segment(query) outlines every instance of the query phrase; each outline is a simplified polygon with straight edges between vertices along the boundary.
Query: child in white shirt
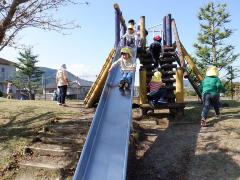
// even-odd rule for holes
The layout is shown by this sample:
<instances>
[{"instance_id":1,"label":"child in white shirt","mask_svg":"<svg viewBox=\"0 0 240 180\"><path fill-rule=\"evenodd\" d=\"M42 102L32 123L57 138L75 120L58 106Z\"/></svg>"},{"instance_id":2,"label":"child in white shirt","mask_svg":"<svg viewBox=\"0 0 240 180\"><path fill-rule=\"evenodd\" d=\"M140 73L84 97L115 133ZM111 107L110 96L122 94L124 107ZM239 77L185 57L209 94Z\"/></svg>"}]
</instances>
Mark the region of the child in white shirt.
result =
<instances>
[{"instance_id":1,"label":"child in white shirt","mask_svg":"<svg viewBox=\"0 0 240 180\"><path fill-rule=\"evenodd\" d=\"M130 48L126 47L125 47L121 49L121 56L117 61L113 63L109 70L110 72L115 66L120 65L122 73L122 77L119 84L119 88L122 89L125 87L126 88L128 88L132 82L133 73L135 72L136 68L136 64L132 59L132 54Z\"/></svg>"}]
</instances>

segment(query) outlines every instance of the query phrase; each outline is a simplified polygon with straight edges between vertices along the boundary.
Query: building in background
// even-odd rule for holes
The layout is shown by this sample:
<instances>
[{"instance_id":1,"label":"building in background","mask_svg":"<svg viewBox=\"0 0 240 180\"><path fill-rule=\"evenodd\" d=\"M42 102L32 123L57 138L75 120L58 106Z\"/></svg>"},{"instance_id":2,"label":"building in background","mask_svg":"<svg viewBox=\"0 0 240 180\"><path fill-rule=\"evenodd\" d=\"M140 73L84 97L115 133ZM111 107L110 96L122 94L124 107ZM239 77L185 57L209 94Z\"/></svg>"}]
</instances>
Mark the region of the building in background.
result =
<instances>
[{"instance_id":1,"label":"building in background","mask_svg":"<svg viewBox=\"0 0 240 180\"><path fill-rule=\"evenodd\" d=\"M6 82L10 80L11 80L11 79L14 75L16 72L16 70L15 63L5 59L1 58L0 59L0 91L5 94L6 92L6 87L7 83ZM14 86L13 89L14 92L16 90Z\"/></svg>"},{"instance_id":2,"label":"building in background","mask_svg":"<svg viewBox=\"0 0 240 180\"><path fill-rule=\"evenodd\" d=\"M39 90L38 93L37 99L50 99L53 97L54 91L57 91L56 78L55 80L57 70L55 69L48 68L44 67L41 67L40 70L44 72L44 73L42 77L42 85ZM93 82L81 79L70 72L68 72L68 77L70 82L67 91L67 98L72 99L78 99L83 100L91 87L91 86Z\"/></svg>"}]
</instances>

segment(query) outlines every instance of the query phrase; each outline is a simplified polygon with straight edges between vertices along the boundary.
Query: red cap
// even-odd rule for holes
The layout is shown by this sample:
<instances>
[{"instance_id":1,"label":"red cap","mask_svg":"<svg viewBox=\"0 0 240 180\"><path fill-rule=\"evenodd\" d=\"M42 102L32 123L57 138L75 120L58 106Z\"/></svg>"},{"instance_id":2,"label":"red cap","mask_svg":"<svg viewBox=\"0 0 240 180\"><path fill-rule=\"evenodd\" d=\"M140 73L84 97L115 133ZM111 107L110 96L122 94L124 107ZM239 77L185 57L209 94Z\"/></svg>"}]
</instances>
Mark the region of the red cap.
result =
<instances>
[{"instance_id":1,"label":"red cap","mask_svg":"<svg viewBox=\"0 0 240 180\"><path fill-rule=\"evenodd\" d=\"M161 41L161 37L158 35L154 37L153 40L157 41Z\"/></svg>"}]
</instances>

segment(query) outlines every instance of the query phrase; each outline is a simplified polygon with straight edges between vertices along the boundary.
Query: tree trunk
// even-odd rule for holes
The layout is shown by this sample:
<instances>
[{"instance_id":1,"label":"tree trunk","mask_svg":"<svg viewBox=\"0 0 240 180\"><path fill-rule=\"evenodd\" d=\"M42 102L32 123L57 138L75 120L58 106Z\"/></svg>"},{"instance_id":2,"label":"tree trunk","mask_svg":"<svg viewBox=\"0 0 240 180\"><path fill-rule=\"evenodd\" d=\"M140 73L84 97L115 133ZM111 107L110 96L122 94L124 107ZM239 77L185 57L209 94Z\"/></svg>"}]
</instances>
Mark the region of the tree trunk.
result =
<instances>
[{"instance_id":1,"label":"tree trunk","mask_svg":"<svg viewBox=\"0 0 240 180\"><path fill-rule=\"evenodd\" d=\"M18 0L14 0L11 5L10 8L10 9L7 15L3 21L1 22L0 27L0 44L2 44L4 38L7 30L8 29L10 24L11 24L12 19L16 11L19 4L22 3L22 2Z\"/></svg>"}]
</instances>

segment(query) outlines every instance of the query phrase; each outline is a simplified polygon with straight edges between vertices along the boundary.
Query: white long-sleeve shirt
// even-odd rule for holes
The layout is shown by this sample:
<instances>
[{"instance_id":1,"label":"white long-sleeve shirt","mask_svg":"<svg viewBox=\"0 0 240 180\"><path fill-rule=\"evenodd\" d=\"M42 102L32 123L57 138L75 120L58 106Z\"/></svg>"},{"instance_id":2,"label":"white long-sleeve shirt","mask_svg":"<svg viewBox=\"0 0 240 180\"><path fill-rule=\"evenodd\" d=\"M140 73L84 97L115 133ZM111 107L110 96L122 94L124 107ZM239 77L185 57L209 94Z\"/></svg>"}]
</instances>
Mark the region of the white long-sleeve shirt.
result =
<instances>
[{"instance_id":1,"label":"white long-sleeve shirt","mask_svg":"<svg viewBox=\"0 0 240 180\"><path fill-rule=\"evenodd\" d=\"M120 38L124 39L122 38L126 38L127 41L133 39L136 41L138 38L138 36L136 32L135 32L131 34L127 32Z\"/></svg>"},{"instance_id":2,"label":"white long-sleeve shirt","mask_svg":"<svg viewBox=\"0 0 240 180\"><path fill-rule=\"evenodd\" d=\"M112 67L114 67L118 65L120 65L122 71L127 71L131 72L135 71L136 65L137 64L133 62L132 58L126 59L125 59L122 57L120 58L112 64Z\"/></svg>"}]
</instances>

